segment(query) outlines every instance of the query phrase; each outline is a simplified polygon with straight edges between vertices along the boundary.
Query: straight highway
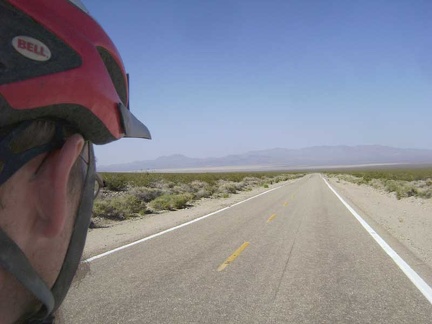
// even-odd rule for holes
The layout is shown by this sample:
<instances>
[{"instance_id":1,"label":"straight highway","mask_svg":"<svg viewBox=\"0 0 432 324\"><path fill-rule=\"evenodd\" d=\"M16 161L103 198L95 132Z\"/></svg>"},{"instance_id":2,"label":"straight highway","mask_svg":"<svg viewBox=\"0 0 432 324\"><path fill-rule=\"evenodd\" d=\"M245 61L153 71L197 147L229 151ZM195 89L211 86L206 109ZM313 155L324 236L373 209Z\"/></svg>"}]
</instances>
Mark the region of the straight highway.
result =
<instances>
[{"instance_id":1,"label":"straight highway","mask_svg":"<svg viewBox=\"0 0 432 324\"><path fill-rule=\"evenodd\" d=\"M63 309L65 323L432 323L432 305L334 194L319 175L309 175L297 181L189 225L92 261L90 273L70 291Z\"/></svg>"}]
</instances>

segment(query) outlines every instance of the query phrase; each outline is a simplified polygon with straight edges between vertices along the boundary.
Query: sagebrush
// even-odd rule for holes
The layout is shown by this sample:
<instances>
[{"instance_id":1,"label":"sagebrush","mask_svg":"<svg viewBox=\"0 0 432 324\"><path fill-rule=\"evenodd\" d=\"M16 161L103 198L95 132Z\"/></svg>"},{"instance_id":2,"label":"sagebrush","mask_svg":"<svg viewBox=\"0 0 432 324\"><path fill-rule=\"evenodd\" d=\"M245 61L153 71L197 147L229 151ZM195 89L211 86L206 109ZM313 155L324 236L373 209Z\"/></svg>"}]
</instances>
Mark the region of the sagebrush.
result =
<instances>
[{"instance_id":1,"label":"sagebrush","mask_svg":"<svg viewBox=\"0 0 432 324\"><path fill-rule=\"evenodd\" d=\"M394 193L397 199L400 199L410 197L417 197L427 199L432 198L432 168L418 168L414 169L400 169L378 170L339 171L331 172L327 172L327 176L332 176L347 181L361 185L368 185L378 189L382 189L388 192Z\"/></svg>"},{"instance_id":2,"label":"sagebrush","mask_svg":"<svg viewBox=\"0 0 432 324\"><path fill-rule=\"evenodd\" d=\"M304 175L300 173L262 172L239 172L235 173L131 173L102 173L106 186L102 191L101 196L95 201L94 210L94 216L118 220L123 220L131 217L167 210L183 209L193 204L197 200L207 198L226 198L238 192L251 190L255 187L262 186L267 188L270 184L297 178Z\"/></svg>"}]
</instances>

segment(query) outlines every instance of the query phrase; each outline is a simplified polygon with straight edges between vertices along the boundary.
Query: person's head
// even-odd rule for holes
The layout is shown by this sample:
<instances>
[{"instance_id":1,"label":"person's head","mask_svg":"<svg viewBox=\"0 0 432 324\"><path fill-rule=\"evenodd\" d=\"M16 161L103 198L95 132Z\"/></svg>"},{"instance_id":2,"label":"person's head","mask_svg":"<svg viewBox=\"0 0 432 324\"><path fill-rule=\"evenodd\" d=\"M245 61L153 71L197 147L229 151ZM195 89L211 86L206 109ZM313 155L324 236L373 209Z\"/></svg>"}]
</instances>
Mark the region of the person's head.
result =
<instances>
[{"instance_id":1,"label":"person's head","mask_svg":"<svg viewBox=\"0 0 432 324\"><path fill-rule=\"evenodd\" d=\"M95 164L92 144L104 144L125 137L151 138L148 129L131 114L128 108L128 81L120 56L104 30L90 17L80 1L0 0L0 318L6 323L20 320L41 319L53 313L64 299L80 260L90 219L96 180Z\"/></svg>"}]
</instances>

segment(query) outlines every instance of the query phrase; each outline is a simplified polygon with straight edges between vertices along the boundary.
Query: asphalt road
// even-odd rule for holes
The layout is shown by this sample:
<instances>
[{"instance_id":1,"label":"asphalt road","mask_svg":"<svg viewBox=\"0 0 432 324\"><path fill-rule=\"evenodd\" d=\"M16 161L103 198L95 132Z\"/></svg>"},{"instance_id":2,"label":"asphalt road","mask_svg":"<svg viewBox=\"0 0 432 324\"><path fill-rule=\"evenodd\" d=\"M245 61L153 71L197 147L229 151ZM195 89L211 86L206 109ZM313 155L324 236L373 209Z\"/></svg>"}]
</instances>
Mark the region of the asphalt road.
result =
<instances>
[{"instance_id":1,"label":"asphalt road","mask_svg":"<svg viewBox=\"0 0 432 324\"><path fill-rule=\"evenodd\" d=\"M300 180L200 221L92 262L91 271L69 294L63 311L66 323L432 323L432 306L330 190L319 175L310 175Z\"/></svg>"}]
</instances>

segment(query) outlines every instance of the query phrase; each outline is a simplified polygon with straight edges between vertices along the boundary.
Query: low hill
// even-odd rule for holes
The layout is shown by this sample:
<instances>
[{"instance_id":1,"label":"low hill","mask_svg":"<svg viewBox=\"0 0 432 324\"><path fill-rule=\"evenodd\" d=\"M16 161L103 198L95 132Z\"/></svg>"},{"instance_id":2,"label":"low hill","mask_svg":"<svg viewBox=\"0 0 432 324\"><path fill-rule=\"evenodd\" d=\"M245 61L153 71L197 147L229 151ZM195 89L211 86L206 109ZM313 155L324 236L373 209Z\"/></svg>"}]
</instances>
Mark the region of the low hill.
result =
<instances>
[{"instance_id":1,"label":"low hill","mask_svg":"<svg viewBox=\"0 0 432 324\"><path fill-rule=\"evenodd\" d=\"M102 166L98 166L98 171L133 171L162 170L166 171L177 169L207 169L211 170L219 168L234 169L258 169L262 170L281 169L291 169L317 167L346 166L376 164L432 164L432 150L418 149L403 149L384 146L372 145L365 146L319 146L300 149L295 149L277 148L273 149L256 151L216 158L192 158L179 154L167 156L163 156L153 160L136 161L131 163Z\"/></svg>"}]
</instances>

